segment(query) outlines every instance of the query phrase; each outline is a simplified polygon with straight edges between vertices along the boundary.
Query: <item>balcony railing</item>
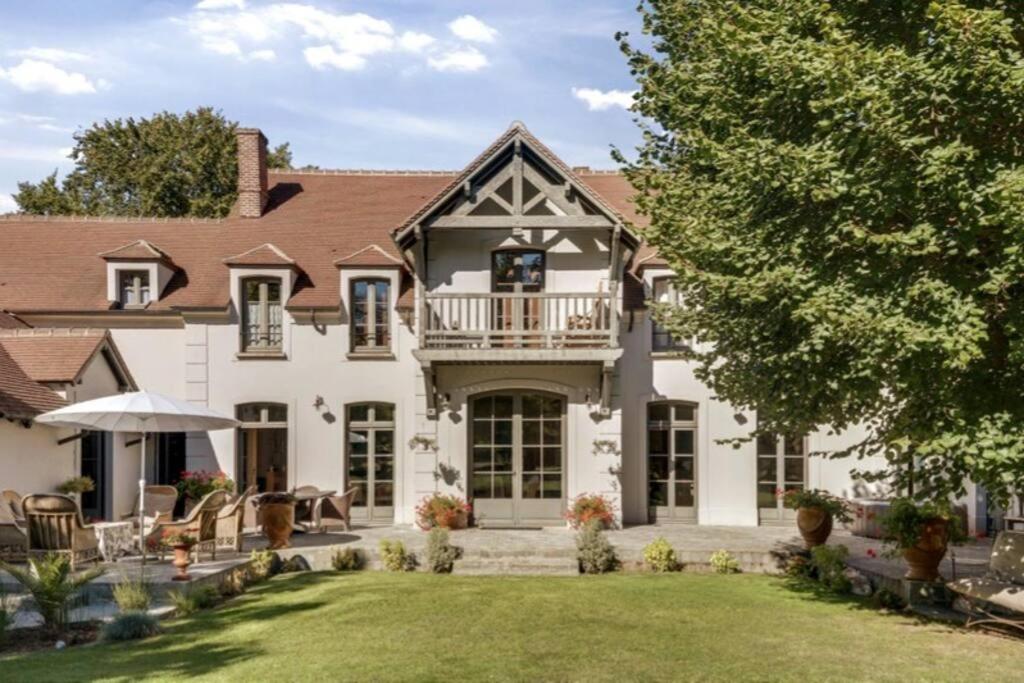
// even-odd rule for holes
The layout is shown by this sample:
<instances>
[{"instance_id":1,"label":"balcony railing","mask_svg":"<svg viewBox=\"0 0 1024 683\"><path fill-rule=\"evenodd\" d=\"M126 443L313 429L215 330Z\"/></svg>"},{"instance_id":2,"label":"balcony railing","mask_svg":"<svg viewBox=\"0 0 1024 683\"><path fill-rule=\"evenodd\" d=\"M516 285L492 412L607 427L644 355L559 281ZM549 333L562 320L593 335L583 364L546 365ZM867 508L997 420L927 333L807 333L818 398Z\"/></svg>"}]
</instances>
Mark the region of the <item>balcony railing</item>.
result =
<instances>
[{"instance_id":1,"label":"balcony railing","mask_svg":"<svg viewBox=\"0 0 1024 683\"><path fill-rule=\"evenodd\" d=\"M590 349L617 346L618 314L609 293L545 293L431 293L426 295L426 323L422 328L421 347L427 349Z\"/></svg>"}]
</instances>

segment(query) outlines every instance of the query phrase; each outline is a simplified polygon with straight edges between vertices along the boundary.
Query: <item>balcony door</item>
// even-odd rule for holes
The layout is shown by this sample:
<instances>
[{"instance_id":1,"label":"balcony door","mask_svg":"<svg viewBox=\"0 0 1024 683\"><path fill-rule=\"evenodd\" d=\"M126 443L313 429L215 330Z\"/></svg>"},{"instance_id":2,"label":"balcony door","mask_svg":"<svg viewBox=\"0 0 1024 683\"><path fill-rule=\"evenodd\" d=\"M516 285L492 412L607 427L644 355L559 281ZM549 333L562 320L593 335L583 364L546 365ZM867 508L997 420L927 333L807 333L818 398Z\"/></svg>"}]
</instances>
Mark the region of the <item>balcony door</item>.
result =
<instances>
[{"instance_id":1,"label":"balcony door","mask_svg":"<svg viewBox=\"0 0 1024 683\"><path fill-rule=\"evenodd\" d=\"M545 252L536 250L510 249L492 252L492 293L510 296L494 299L492 310L492 329L500 333L499 339L516 346L522 345L522 339L506 334L517 330L534 331L543 330L542 303L538 298L523 297L522 294L536 294L544 291L545 275Z\"/></svg>"},{"instance_id":2,"label":"balcony door","mask_svg":"<svg viewBox=\"0 0 1024 683\"><path fill-rule=\"evenodd\" d=\"M481 395L472 399L470 423L472 490L474 513L477 524L485 526L541 526L560 523L564 511L565 463L565 399L551 394L522 391Z\"/></svg>"}]
</instances>

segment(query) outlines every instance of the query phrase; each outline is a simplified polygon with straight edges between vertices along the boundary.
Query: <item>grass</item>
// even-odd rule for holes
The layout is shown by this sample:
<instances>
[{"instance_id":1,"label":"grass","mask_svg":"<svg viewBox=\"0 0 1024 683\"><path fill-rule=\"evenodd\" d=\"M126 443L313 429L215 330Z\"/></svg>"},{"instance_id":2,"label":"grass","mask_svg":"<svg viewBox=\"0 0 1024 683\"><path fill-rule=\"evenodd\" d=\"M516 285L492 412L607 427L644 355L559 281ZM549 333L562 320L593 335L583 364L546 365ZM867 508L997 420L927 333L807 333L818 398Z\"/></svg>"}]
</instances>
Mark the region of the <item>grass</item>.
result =
<instances>
[{"instance_id":1,"label":"grass","mask_svg":"<svg viewBox=\"0 0 1024 683\"><path fill-rule=\"evenodd\" d=\"M209 680L681 680L896 680L1005 681L1019 679L1024 645L1015 641L874 611L860 602L821 595L778 578L750 575L634 574L571 578L488 578L368 572L360 573L307 573L278 577L218 609L170 622L164 634L138 643L94 646L0 658L0 681L181 679L198 676Z\"/></svg>"}]
</instances>

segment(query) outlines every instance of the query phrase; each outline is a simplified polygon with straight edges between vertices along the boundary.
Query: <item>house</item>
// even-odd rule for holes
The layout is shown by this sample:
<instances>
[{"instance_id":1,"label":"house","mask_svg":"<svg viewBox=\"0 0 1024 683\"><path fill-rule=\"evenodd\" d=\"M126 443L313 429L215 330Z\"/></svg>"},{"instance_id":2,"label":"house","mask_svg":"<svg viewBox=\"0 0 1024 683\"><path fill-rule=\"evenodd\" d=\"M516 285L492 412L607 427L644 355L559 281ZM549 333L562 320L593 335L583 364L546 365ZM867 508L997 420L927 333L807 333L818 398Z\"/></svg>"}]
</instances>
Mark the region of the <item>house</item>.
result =
<instances>
[{"instance_id":1,"label":"house","mask_svg":"<svg viewBox=\"0 0 1024 683\"><path fill-rule=\"evenodd\" d=\"M776 498L776 489L809 486L856 498L872 491L849 475L853 462L808 456L853 444L858 433L778 436L734 447L720 440L747 435L758 418L717 400L677 352L691 341L672 338L646 315L645 301L674 297L671 273L640 237L629 184L620 174L570 167L517 122L460 171L267 171L265 137L256 129L239 129L239 200L224 220L155 220L10 217L0 223L6 244L0 255L0 305L35 327L104 329L141 387L203 404L242 421L237 431L160 435L149 455L147 479L170 484L181 469L224 470L243 486L275 491L310 484L333 490L359 489L356 517L371 524L411 523L417 501L437 490L469 498L482 525L529 527L560 524L568 499L587 492L613 497L622 521L747 525L783 523L790 516Z\"/></svg>"},{"instance_id":2,"label":"house","mask_svg":"<svg viewBox=\"0 0 1024 683\"><path fill-rule=\"evenodd\" d=\"M63 482L73 477L89 476L97 483L94 491L82 494L83 515L98 518L109 517L117 510L129 510L134 503L135 482L138 478L138 445L133 447L123 434L62 429L33 422L35 416L67 404L136 389L136 385L109 332L101 329L32 328L18 318L0 310L0 487L21 493L52 492Z\"/></svg>"}]
</instances>

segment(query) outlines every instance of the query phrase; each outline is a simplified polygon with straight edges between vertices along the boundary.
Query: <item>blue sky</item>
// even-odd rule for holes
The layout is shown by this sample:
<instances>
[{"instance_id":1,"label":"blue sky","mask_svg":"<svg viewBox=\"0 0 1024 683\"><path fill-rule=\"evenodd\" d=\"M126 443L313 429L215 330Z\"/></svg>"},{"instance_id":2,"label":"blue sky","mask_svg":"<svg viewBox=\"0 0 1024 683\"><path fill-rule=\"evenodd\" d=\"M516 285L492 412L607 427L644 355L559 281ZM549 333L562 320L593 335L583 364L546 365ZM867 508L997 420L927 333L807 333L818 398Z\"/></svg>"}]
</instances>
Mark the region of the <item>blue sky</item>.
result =
<instances>
[{"instance_id":1,"label":"blue sky","mask_svg":"<svg viewBox=\"0 0 1024 683\"><path fill-rule=\"evenodd\" d=\"M56 168L67 170L72 131L98 120L211 105L244 125L262 128L272 143L290 141L297 164L313 163L326 168L461 168L513 120L520 119L569 163L610 169L609 145L632 148L640 138L627 107L634 84L612 35L619 30L640 33L634 0L476 0L307 0L73 1L6 2L0 12L0 213L15 208L9 197L19 180L38 180Z\"/></svg>"}]
</instances>

